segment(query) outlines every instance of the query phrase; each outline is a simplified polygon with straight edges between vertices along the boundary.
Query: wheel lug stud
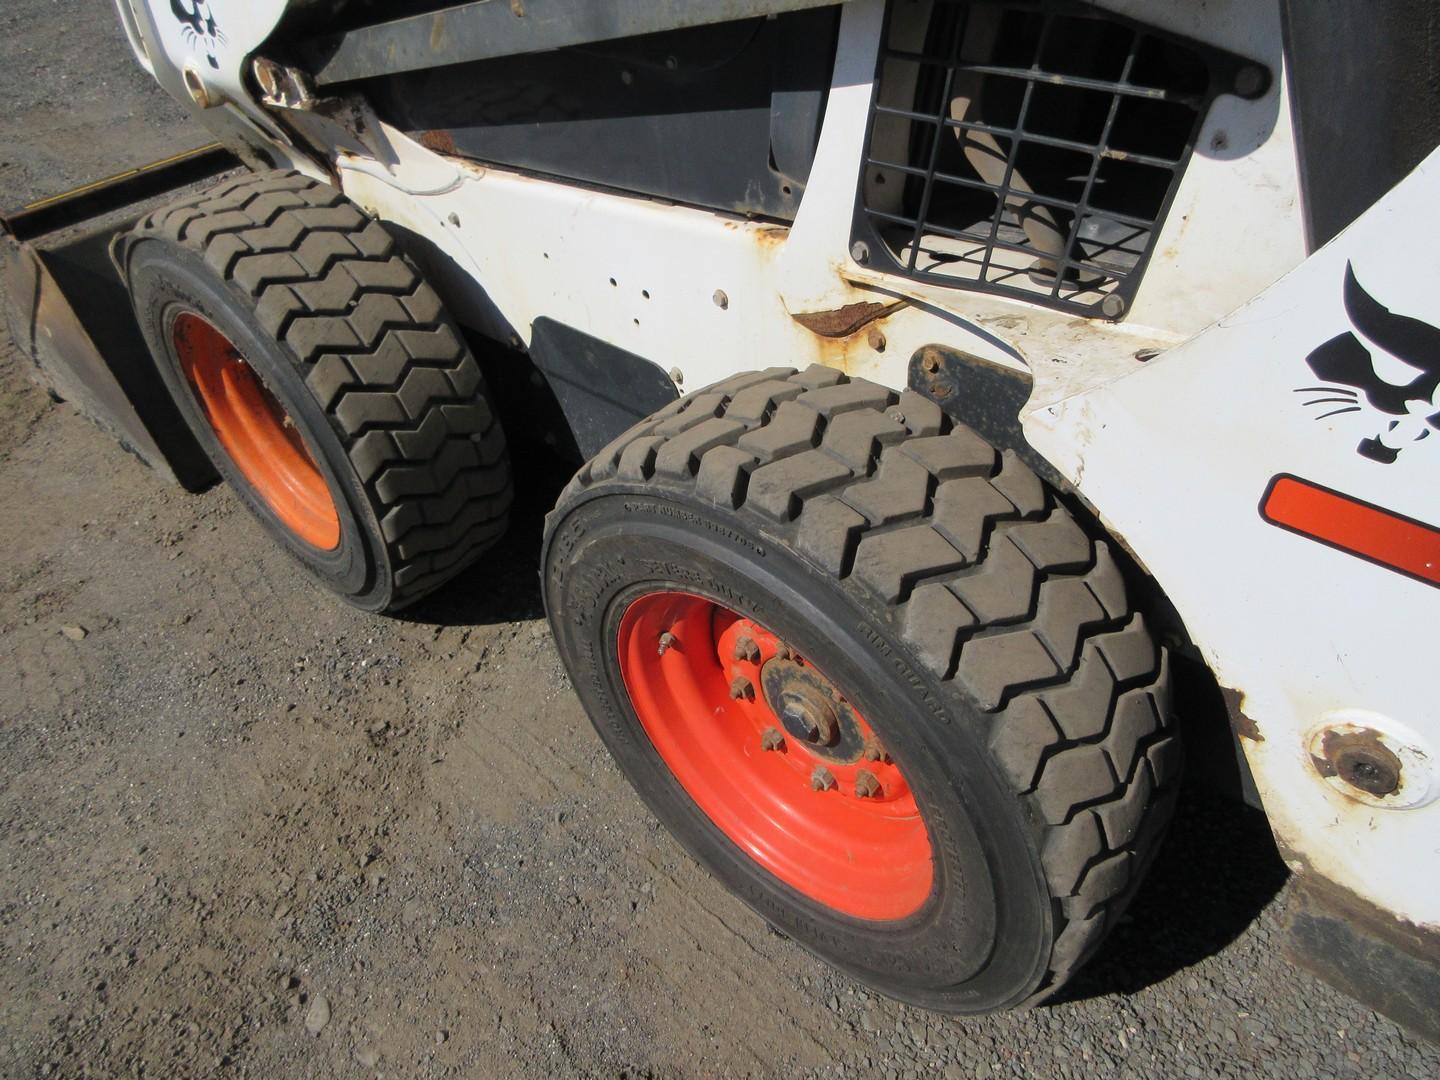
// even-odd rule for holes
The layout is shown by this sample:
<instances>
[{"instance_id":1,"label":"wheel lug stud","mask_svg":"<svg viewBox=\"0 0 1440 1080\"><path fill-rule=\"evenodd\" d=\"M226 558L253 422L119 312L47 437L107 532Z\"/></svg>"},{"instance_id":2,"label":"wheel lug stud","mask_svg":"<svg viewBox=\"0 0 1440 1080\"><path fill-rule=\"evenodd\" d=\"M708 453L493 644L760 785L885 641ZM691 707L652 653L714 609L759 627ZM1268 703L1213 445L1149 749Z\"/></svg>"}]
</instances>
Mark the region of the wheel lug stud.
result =
<instances>
[{"instance_id":1,"label":"wheel lug stud","mask_svg":"<svg viewBox=\"0 0 1440 1080\"><path fill-rule=\"evenodd\" d=\"M782 733L775 727L771 726L766 728L762 734L761 743L762 749L766 751L778 751L784 747L785 741Z\"/></svg>"},{"instance_id":2,"label":"wheel lug stud","mask_svg":"<svg viewBox=\"0 0 1440 1080\"><path fill-rule=\"evenodd\" d=\"M729 690L730 697L735 700L751 700L754 696L754 687L751 681L743 676L736 676L731 682Z\"/></svg>"},{"instance_id":3,"label":"wheel lug stud","mask_svg":"<svg viewBox=\"0 0 1440 1080\"><path fill-rule=\"evenodd\" d=\"M735 640L733 658L737 661L746 661L757 664L760 659L761 653L755 641L747 636L741 636Z\"/></svg>"},{"instance_id":4,"label":"wheel lug stud","mask_svg":"<svg viewBox=\"0 0 1440 1080\"><path fill-rule=\"evenodd\" d=\"M822 765L817 765L811 775L810 781L812 789L816 791L828 791L836 786L835 778L828 768Z\"/></svg>"},{"instance_id":5,"label":"wheel lug stud","mask_svg":"<svg viewBox=\"0 0 1440 1080\"><path fill-rule=\"evenodd\" d=\"M677 644L677 639L673 633L667 631L660 634L658 639L657 654L663 656L669 648Z\"/></svg>"},{"instance_id":6,"label":"wheel lug stud","mask_svg":"<svg viewBox=\"0 0 1440 1080\"><path fill-rule=\"evenodd\" d=\"M857 772L855 780L855 795L860 798L869 798L878 797L881 793L881 786L877 778L870 771L862 769Z\"/></svg>"}]
</instances>

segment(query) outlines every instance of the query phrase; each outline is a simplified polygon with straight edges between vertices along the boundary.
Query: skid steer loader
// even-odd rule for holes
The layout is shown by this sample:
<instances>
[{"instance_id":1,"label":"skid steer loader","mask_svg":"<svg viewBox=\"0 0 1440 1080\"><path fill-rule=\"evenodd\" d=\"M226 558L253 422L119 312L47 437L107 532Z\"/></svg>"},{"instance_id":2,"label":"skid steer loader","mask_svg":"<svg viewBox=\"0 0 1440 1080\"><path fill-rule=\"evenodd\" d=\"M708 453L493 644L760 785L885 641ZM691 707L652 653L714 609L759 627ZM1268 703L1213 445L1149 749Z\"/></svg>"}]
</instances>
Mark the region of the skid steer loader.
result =
<instances>
[{"instance_id":1,"label":"skid steer loader","mask_svg":"<svg viewBox=\"0 0 1440 1080\"><path fill-rule=\"evenodd\" d=\"M601 738L648 805L700 861L771 924L858 980L920 1006L969 1014L1045 1000L1093 954L1145 875L1175 802L1183 741L1198 764L1219 744L1297 878L1289 935L1297 959L1416 1030L1440 1035L1440 712L1429 680L1440 602L1440 165L1434 7L1420 1L1136 0L481 0L116 0L136 57L220 142L6 216L2 261L14 332L44 380L167 478L195 490L221 476L313 577L352 604L378 612L415 602L479 559L505 528L513 490L505 430L537 429L579 467L547 520L540 576L557 647Z\"/></svg>"}]
</instances>

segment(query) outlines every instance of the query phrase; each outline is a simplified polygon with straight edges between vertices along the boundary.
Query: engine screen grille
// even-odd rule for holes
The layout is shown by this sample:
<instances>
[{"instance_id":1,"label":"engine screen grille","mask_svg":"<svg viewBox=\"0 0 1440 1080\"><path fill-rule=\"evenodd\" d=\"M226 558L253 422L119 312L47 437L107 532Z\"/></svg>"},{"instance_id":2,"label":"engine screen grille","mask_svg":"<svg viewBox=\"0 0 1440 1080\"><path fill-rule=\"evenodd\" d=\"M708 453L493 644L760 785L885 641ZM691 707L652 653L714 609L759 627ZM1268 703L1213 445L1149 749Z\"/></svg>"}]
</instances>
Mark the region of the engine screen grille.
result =
<instances>
[{"instance_id":1,"label":"engine screen grille","mask_svg":"<svg viewBox=\"0 0 1440 1080\"><path fill-rule=\"evenodd\" d=\"M1119 319L1128 309L1211 102L1222 91L1255 98L1269 90L1269 72L1250 61L1066 0L892 0L880 59L852 250L875 266L925 281L1018 297L1073 312Z\"/></svg>"}]
</instances>

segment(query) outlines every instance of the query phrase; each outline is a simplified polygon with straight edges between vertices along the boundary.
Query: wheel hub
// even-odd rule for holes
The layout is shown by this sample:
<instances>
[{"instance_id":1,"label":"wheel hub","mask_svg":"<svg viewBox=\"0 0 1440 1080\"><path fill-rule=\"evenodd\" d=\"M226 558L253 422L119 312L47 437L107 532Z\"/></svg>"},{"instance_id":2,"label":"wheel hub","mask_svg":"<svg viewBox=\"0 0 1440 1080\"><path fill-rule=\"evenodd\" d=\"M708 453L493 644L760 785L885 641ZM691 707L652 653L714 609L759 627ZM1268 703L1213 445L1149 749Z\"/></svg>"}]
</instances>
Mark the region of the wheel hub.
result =
<instances>
[{"instance_id":1,"label":"wheel hub","mask_svg":"<svg viewBox=\"0 0 1440 1080\"><path fill-rule=\"evenodd\" d=\"M856 761L861 754L864 744L852 710L831 684L814 669L792 658L773 656L761 668L761 680L766 702L788 734L804 743L812 751L835 761Z\"/></svg>"},{"instance_id":2,"label":"wheel hub","mask_svg":"<svg viewBox=\"0 0 1440 1080\"><path fill-rule=\"evenodd\" d=\"M929 835L906 779L860 713L822 673L763 626L705 598L684 593L657 592L633 600L622 618L617 643L621 672L637 716L658 755L696 804L733 843L781 880L812 899L850 915L871 920L900 919L918 910L929 897L934 877Z\"/></svg>"}]
</instances>

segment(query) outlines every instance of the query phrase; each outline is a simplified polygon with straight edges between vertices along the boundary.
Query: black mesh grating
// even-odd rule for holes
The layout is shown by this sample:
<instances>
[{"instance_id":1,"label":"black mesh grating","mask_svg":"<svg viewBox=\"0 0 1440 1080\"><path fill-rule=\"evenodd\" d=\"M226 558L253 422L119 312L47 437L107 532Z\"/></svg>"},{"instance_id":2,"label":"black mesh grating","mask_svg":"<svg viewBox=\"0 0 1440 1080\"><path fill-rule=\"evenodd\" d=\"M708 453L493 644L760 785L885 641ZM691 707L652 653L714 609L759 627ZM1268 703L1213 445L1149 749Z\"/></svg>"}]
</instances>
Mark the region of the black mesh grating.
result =
<instances>
[{"instance_id":1,"label":"black mesh grating","mask_svg":"<svg viewBox=\"0 0 1440 1080\"><path fill-rule=\"evenodd\" d=\"M1019 297L1069 311L1118 318L1127 312L1211 101L1221 91L1256 97L1268 90L1268 72L1243 59L1065 0L892 0L871 115L853 249L875 265L926 281Z\"/></svg>"}]
</instances>

